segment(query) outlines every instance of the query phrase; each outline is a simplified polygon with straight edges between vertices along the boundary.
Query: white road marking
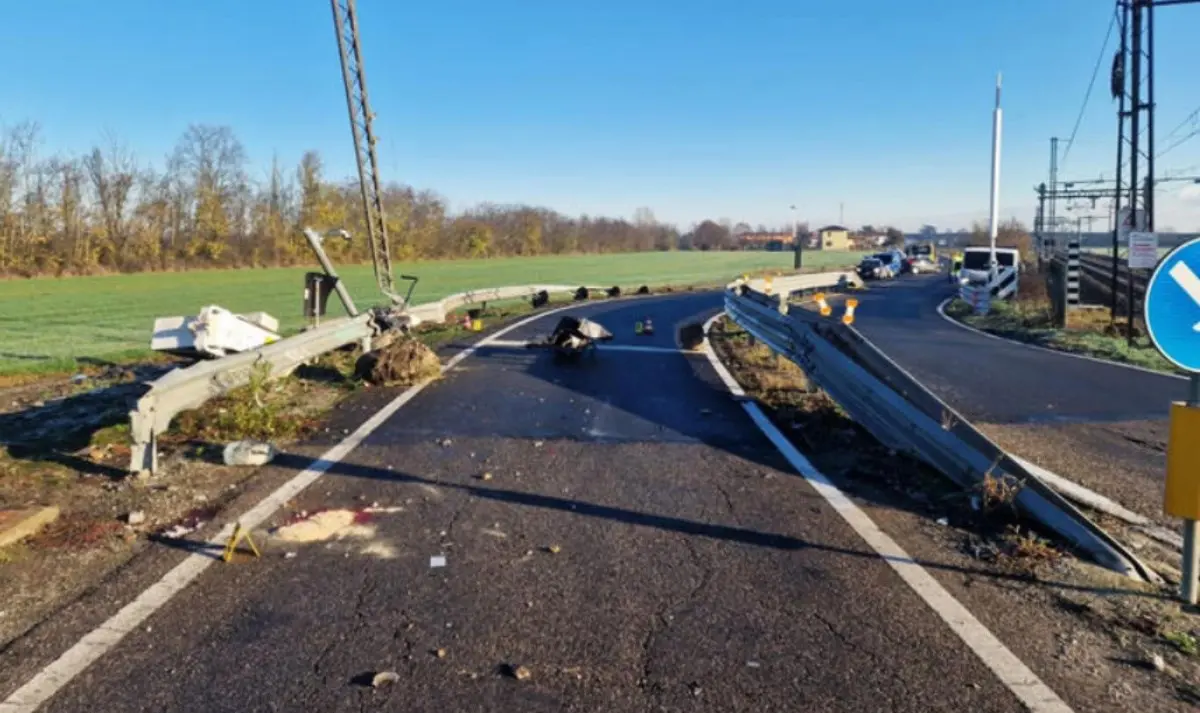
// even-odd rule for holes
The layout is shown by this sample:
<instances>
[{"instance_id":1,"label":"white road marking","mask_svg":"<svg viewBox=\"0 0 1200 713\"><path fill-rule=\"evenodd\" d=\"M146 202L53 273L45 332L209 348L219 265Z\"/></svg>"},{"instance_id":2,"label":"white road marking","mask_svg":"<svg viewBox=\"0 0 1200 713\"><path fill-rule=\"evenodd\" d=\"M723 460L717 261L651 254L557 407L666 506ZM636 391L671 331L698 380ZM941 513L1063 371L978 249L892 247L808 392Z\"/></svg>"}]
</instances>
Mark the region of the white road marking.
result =
<instances>
[{"instance_id":1,"label":"white road marking","mask_svg":"<svg viewBox=\"0 0 1200 713\"><path fill-rule=\"evenodd\" d=\"M1200 307L1200 280L1190 268L1187 264L1181 260L1173 265L1168 273L1193 301ZM1193 324L1193 331L1200 331L1200 322Z\"/></svg>"},{"instance_id":2,"label":"white road marking","mask_svg":"<svg viewBox=\"0 0 1200 713\"><path fill-rule=\"evenodd\" d=\"M897 543L881 529L831 481L808 461L765 415L756 403L743 401L742 406L756 425L788 461L849 525L949 627L1032 713L1073 713L1072 709L1045 684L965 607L960 603ZM713 367L735 395L744 396L744 392L705 341L705 348ZM704 324L706 334L714 321L723 315L719 314Z\"/></svg>"},{"instance_id":3,"label":"white road marking","mask_svg":"<svg viewBox=\"0 0 1200 713\"><path fill-rule=\"evenodd\" d=\"M948 297L938 305L937 312L943 319L957 327L985 337L1034 350L1045 352L1057 355L1141 372L1178 380L1187 380L1188 377L1159 371L1135 365L1053 349L1006 338L984 331L963 323L946 314L944 308L954 297Z\"/></svg>"},{"instance_id":4,"label":"white road marking","mask_svg":"<svg viewBox=\"0 0 1200 713\"><path fill-rule=\"evenodd\" d=\"M597 351L633 352L671 354L690 354L694 352L677 348L664 347L647 345L637 345L615 344L601 342L597 344ZM510 348L530 348L531 342L518 340L497 340L488 344L489 347Z\"/></svg>"},{"instance_id":5,"label":"white road marking","mask_svg":"<svg viewBox=\"0 0 1200 713\"><path fill-rule=\"evenodd\" d=\"M190 555L119 611L88 634L0 703L0 713L32 713L89 666L100 658L181 590L197 579L216 559L205 551ZM317 460L235 520L248 529L255 529L282 506L314 482L355 448L399 409L410 401L429 384L431 379L411 387L386 405L338 444L329 449ZM441 371L448 372L480 348L498 341L505 334L553 313L569 309L574 305L556 308L533 315L501 329L449 359ZM222 548L232 533L232 521L207 542L211 547Z\"/></svg>"}]
</instances>

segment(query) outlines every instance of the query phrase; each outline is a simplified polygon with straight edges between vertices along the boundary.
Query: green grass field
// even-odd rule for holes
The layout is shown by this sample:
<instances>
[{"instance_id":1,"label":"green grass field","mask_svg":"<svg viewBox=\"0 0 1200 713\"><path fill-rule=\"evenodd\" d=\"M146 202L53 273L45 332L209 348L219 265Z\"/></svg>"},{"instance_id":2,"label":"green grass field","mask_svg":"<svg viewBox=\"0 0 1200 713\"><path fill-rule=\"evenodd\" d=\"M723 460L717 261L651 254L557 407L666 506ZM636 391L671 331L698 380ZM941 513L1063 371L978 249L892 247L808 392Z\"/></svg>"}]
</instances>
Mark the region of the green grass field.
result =
<instances>
[{"instance_id":1,"label":"green grass field","mask_svg":"<svg viewBox=\"0 0 1200 713\"><path fill-rule=\"evenodd\" d=\"M194 314L204 305L216 304L236 312L264 310L279 318L285 332L302 326L303 268L277 268L0 281L0 374L67 371L86 361L124 361L146 355L155 317ZM683 285L726 281L744 272L767 269L790 270L792 257L788 252L668 252L444 261L397 265L396 272L420 276L413 303L429 302L466 289L534 283L619 285L626 290L642 285ZM376 290L370 266L348 266L340 270L360 308L383 301ZM805 268L850 266L859 260L859 253L806 253ZM330 312L341 311L335 297L330 298Z\"/></svg>"}]
</instances>

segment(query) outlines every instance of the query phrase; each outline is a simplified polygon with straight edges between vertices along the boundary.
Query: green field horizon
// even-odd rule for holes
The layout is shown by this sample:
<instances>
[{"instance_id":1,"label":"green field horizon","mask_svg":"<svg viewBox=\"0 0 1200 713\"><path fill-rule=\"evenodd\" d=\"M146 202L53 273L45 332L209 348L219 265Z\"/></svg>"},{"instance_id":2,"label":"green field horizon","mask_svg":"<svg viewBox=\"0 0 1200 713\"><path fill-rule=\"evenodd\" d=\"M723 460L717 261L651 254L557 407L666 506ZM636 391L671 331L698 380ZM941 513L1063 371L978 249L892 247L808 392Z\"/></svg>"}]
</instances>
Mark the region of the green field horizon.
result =
<instances>
[{"instance_id":1,"label":"green field horizon","mask_svg":"<svg viewBox=\"0 0 1200 713\"><path fill-rule=\"evenodd\" d=\"M149 273L54 278L44 277L0 281L0 375L34 372L61 372L92 362L123 362L148 354L153 321L160 316L194 315L205 305L216 304L235 312L266 311L280 320L282 330L289 334L302 326L303 275L316 267L294 267ZM535 283L558 284L617 285L626 290L640 286L706 284L729 280L750 270L791 270L792 253L755 251L735 252L672 251L661 252L450 260L397 264L395 274L416 274L420 279L412 299L417 305L470 289ZM338 270L360 308L384 302L376 287L370 265L349 265ZM813 251L804 255L805 268L845 268L857 262L862 253ZM341 314L340 305L331 297L330 314Z\"/></svg>"}]
</instances>

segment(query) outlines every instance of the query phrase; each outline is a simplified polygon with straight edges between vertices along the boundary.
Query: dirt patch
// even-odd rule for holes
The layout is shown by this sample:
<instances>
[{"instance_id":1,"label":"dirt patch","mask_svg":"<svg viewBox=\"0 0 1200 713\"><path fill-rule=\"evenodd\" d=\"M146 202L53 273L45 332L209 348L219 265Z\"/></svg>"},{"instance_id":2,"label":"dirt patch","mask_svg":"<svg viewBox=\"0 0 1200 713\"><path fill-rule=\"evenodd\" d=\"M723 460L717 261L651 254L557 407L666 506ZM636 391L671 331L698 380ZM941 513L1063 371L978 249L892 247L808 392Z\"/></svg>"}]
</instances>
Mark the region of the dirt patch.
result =
<instances>
[{"instance_id":1,"label":"dirt patch","mask_svg":"<svg viewBox=\"0 0 1200 713\"><path fill-rule=\"evenodd\" d=\"M357 376L377 385L390 386L410 386L439 376L441 372L441 363L437 356L428 346L413 338L402 338L383 348L364 355L358 360L355 369Z\"/></svg>"}]
</instances>

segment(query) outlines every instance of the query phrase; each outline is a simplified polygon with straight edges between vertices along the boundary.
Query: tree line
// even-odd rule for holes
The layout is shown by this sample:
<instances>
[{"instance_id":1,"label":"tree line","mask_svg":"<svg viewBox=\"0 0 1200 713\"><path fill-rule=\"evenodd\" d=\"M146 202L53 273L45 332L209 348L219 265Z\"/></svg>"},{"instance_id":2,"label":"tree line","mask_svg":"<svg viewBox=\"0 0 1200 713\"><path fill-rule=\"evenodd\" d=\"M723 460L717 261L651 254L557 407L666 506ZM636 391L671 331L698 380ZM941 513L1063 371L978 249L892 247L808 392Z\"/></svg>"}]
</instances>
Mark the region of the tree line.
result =
<instances>
[{"instance_id":1,"label":"tree line","mask_svg":"<svg viewBox=\"0 0 1200 713\"><path fill-rule=\"evenodd\" d=\"M38 125L23 123L0 131L0 276L30 276L308 264L313 261L300 229L347 229L356 239L325 243L334 260L345 263L369 261L358 180L330 180L319 152L306 152L294 168L272 161L267 179L252 180L246 150L230 127L189 125L161 166L143 162L120 141L111 138L82 155L40 158ZM569 217L543 207L485 204L452 214L445 200L433 192L390 182L382 188L391 250L397 260L643 251L699 247L671 226L658 222L648 208L639 208L631 220L603 217ZM713 242L702 241L704 250L732 247L725 235Z\"/></svg>"}]
</instances>

